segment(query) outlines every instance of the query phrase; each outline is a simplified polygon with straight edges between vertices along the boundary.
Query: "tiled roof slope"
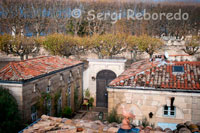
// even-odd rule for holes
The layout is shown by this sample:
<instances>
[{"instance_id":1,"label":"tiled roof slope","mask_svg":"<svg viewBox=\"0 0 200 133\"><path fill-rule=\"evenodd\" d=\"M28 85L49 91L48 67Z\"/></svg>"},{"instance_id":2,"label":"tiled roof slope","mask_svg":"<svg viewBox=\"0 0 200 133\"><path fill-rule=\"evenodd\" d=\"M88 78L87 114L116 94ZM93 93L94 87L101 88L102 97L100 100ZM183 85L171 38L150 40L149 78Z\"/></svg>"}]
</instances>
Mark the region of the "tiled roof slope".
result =
<instances>
[{"instance_id":1,"label":"tiled roof slope","mask_svg":"<svg viewBox=\"0 0 200 133\"><path fill-rule=\"evenodd\" d=\"M65 68L81 63L82 62L70 59L67 59L56 56L42 56L44 57L40 57L26 60L23 61L11 62L3 68L0 71L0 80L17 81L30 79L34 77L52 72L58 70Z\"/></svg>"},{"instance_id":2,"label":"tiled roof slope","mask_svg":"<svg viewBox=\"0 0 200 133\"><path fill-rule=\"evenodd\" d=\"M110 88L111 86L118 87L116 86L127 87L132 87L130 88L139 87L155 88L166 89L170 89L191 90L200 90L200 62L191 62L187 61L181 62L172 62L159 60L151 62L147 60L141 60L143 61L136 62L132 64L130 68L125 71L119 76L115 79L109 84ZM172 70L173 66L184 66L184 72L182 73L174 73Z\"/></svg>"}]
</instances>

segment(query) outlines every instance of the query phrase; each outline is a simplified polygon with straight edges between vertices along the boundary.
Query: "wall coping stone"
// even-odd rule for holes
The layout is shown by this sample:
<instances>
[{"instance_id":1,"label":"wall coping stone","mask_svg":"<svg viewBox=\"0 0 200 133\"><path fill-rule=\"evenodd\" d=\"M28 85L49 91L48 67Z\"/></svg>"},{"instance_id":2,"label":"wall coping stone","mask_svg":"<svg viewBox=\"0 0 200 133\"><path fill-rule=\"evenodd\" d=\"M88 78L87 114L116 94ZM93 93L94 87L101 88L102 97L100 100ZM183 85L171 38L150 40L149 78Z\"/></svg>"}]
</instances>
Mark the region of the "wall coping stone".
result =
<instances>
[{"instance_id":1,"label":"wall coping stone","mask_svg":"<svg viewBox=\"0 0 200 133\"><path fill-rule=\"evenodd\" d=\"M87 59L87 61L92 62L102 62L115 63L124 63L128 60L124 59Z\"/></svg>"}]
</instances>

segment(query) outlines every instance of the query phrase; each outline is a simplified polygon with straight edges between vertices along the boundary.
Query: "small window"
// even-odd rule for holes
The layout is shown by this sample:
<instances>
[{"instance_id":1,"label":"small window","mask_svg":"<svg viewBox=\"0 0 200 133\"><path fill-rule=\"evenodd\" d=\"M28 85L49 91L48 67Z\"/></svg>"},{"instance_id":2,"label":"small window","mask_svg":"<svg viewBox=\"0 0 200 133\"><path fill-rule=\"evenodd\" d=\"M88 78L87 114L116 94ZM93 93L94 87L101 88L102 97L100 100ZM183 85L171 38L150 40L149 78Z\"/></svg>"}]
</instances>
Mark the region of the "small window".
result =
<instances>
[{"instance_id":1,"label":"small window","mask_svg":"<svg viewBox=\"0 0 200 133\"><path fill-rule=\"evenodd\" d=\"M46 89L46 92L49 93L50 91L50 86L48 85Z\"/></svg>"},{"instance_id":2,"label":"small window","mask_svg":"<svg viewBox=\"0 0 200 133\"><path fill-rule=\"evenodd\" d=\"M62 106L62 97L61 95L58 99L57 104L57 114L58 116L61 112Z\"/></svg>"},{"instance_id":3,"label":"small window","mask_svg":"<svg viewBox=\"0 0 200 133\"><path fill-rule=\"evenodd\" d=\"M184 67L182 66L173 66L173 72L183 73L184 71Z\"/></svg>"},{"instance_id":4,"label":"small window","mask_svg":"<svg viewBox=\"0 0 200 133\"><path fill-rule=\"evenodd\" d=\"M32 105L34 106L31 106L31 118L33 122L37 120L37 112L36 105Z\"/></svg>"},{"instance_id":5,"label":"small window","mask_svg":"<svg viewBox=\"0 0 200 133\"><path fill-rule=\"evenodd\" d=\"M49 87L50 86L51 86L52 83L50 79L48 82Z\"/></svg>"},{"instance_id":6,"label":"small window","mask_svg":"<svg viewBox=\"0 0 200 133\"><path fill-rule=\"evenodd\" d=\"M46 114L49 116L51 116L51 99L48 99L46 103L47 103L46 108Z\"/></svg>"},{"instance_id":7,"label":"small window","mask_svg":"<svg viewBox=\"0 0 200 133\"><path fill-rule=\"evenodd\" d=\"M69 84L67 91L68 95L72 94L71 93L71 86Z\"/></svg>"},{"instance_id":8,"label":"small window","mask_svg":"<svg viewBox=\"0 0 200 133\"><path fill-rule=\"evenodd\" d=\"M71 86L69 84L67 91L67 106L71 107Z\"/></svg>"},{"instance_id":9,"label":"small window","mask_svg":"<svg viewBox=\"0 0 200 133\"><path fill-rule=\"evenodd\" d=\"M175 109L177 109L173 106L169 106L165 105L164 108L164 116L176 117L175 116Z\"/></svg>"},{"instance_id":10,"label":"small window","mask_svg":"<svg viewBox=\"0 0 200 133\"><path fill-rule=\"evenodd\" d=\"M63 74L60 74L60 81L64 80Z\"/></svg>"},{"instance_id":11,"label":"small window","mask_svg":"<svg viewBox=\"0 0 200 133\"><path fill-rule=\"evenodd\" d=\"M70 72L68 80L68 83L71 83L73 80L73 76L71 70Z\"/></svg>"},{"instance_id":12,"label":"small window","mask_svg":"<svg viewBox=\"0 0 200 133\"><path fill-rule=\"evenodd\" d=\"M80 69L78 69L77 72L78 77L80 77L81 76L80 71Z\"/></svg>"},{"instance_id":13,"label":"small window","mask_svg":"<svg viewBox=\"0 0 200 133\"><path fill-rule=\"evenodd\" d=\"M33 92L36 92L36 90L38 86L38 84L34 84Z\"/></svg>"}]
</instances>

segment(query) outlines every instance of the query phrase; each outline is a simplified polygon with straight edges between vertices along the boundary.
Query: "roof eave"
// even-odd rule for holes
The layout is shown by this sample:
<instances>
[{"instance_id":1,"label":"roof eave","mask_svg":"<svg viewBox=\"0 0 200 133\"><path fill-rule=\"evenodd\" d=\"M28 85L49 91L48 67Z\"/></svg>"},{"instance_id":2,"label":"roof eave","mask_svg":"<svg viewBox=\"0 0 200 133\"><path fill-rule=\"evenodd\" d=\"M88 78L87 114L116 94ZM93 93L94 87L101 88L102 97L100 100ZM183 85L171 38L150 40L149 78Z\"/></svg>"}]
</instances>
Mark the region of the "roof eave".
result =
<instances>
[{"instance_id":1,"label":"roof eave","mask_svg":"<svg viewBox=\"0 0 200 133\"><path fill-rule=\"evenodd\" d=\"M22 84L33 81L34 80L35 80L51 75L65 70L70 69L77 66L84 65L84 63L83 62L70 66L57 70L44 74L28 79L16 80L0 80L0 83L5 83L18 84Z\"/></svg>"},{"instance_id":2,"label":"roof eave","mask_svg":"<svg viewBox=\"0 0 200 133\"><path fill-rule=\"evenodd\" d=\"M108 89L121 89L136 90L145 90L158 91L162 91L173 92L177 92L192 93L200 93L200 90L190 90L178 89L164 88L160 88L146 87L138 87L124 86L107 86Z\"/></svg>"}]
</instances>

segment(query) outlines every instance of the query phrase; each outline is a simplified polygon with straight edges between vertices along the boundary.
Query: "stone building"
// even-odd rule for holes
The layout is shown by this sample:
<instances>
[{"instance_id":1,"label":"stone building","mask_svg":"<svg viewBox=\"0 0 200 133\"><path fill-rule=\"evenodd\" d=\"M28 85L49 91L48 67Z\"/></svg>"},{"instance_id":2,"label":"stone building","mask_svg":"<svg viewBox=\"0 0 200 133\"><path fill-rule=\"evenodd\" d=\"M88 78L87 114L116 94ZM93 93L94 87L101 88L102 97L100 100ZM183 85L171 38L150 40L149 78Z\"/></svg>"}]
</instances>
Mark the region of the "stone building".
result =
<instances>
[{"instance_id":1,"label":"stone building","mask_svg":"<svg viewBox=\"0 0 200 133\"><path fill-rule=\"evenodd\" d=\"M191 121L195 123L200 121L200 62L178 61L176 62L172 61L168 61L160 59L156 59L155 61L151 62L148 60L144 60L133 63L130 68L125 71L119 76L110 83L108 89L108 110L110 113L113 108L117 109L118 114L122 114L122 109L124 106L127 111L130 111L136 115L136 123L143 118L146 117L149 122L155 124L155 126L160 126L163 128L170 127L171 129L175 129L177 123L182 123L187 121Z\"/></svg>"},{"instance_id":2,"label":"stone building","mask_svg":"<svg viewBox=\"0 0 200 133\"><path fill-rule=\"evenodd\" d=\"M11 93L17 101L20 112L24 121L34 121L38 118L43 114L54 116L59 116L62 109L67 106L71 108L73 112L76 108L77 110L82 102L83 92L83 63L75 60L63 58L56 56L45 56L21 61L11 62L0 70L0 86L9 89Z\"/></svg>"},{"instance_id":3,"label":"stone building","mask_svg":"<svg viewBox=\"0 0 200 133\"><path fill-rule=\"evenodd\" d=\"M86 71L84 71L84 90L89 89L90 94L94 99L94 106L99 107L107 107L107 90L106 86L114 79L119 75L125 70L125 64L126 60L124 59L88 59L88 67Z\"/></svg>"}]
</instances>

